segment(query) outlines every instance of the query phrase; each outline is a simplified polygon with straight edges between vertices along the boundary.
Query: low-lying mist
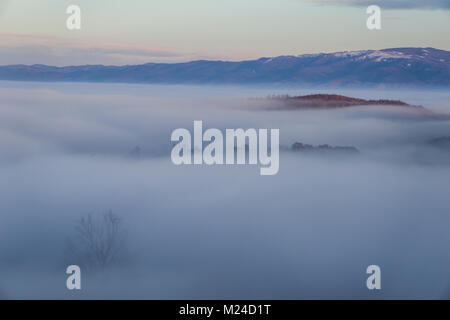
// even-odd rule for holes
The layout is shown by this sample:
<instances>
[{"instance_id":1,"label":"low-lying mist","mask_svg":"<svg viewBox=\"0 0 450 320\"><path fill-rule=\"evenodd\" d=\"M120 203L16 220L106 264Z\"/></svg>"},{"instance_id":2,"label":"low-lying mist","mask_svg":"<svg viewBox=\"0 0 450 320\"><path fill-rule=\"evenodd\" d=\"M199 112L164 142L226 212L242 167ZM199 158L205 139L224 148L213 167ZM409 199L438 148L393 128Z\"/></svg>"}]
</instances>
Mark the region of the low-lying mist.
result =
<instances>
[{"instance_id":1,"label":"low-lying mist","mask_svg":"<svg viewBox=\"0 0 450 320\"><path fill-rule=\"evenodd\" d=\"M450 298L450 197L450 149L432 142L439 137L450 137L450 121L423 118L398 107L356 107L328 110L265 110L256 99L278 93L315 93L317 89L301 89L167 86L103 84L45 84L1 82L0 91L0 299L33 298L124 298L183 299L220 298L251 299L352 298ZM206 128L280 128L280 172L274 176L260 176L258 166L174 166L170 160L171 132L178 127L192 130L193 120L202 120ZM79 241L79 222L90 216L99 223L108 211L118 217L124 234L119 243L121 257L98 269L71 254L68 243ZM450 114L450 93L435 91L413 92L407 91L343 90L336 93L365 98L394 98ZM296 142L317 145L354 146L359 154L340 156L331 154L294 152L288 149ZM69 263L82 266L82 291L67 291L65 269ZM366 288L366 268L374 263L382 269L382 290L374 293Z\"/></svg>"}]
</instances>

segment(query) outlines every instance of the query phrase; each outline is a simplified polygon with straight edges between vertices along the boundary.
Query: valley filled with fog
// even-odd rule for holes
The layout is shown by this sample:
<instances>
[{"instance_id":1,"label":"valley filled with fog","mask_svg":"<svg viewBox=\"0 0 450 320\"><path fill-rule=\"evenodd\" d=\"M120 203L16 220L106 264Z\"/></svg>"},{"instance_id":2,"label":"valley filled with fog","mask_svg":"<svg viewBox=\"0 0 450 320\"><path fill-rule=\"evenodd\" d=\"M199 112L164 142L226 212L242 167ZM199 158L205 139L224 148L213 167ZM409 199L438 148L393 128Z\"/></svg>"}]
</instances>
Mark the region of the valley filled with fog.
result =
<instances>
[{"instance_id":1,"label":"valley filled with fog","mask_svg":"<svg viewBox=\"0 0 450 320\"><path fill-rule=\"evenodd\" d=\"M442 90L249 87L8 82L0 83L0 298L106 298L199 299L402 298L450 298L450 292L450 147L440 139L450 138L450 120L425 118L402 107L371 106L313 110L271 110L263 98L276 94L336 93L366 99L398 99L443 114L450 114L450 92ZM261 176L256 165L212 166L175 166L170 159L172 130L179 128L192 129L194 120L202 120L206 128L280 128L280 167L277 176ZM101 268L90 267L71 251L69 243L76 243L79 220L90 215L96 219L110 211L120 219L121 236L116 260ZM352 146L360 152L350 155L293 152L290 148L296 142L314 145ZM68 264L82 264L82 291L67 291L65 269ZM382 291L370 292L366 287L366 268L374 263L382 269Z\"/></svg>"}]
</instances>

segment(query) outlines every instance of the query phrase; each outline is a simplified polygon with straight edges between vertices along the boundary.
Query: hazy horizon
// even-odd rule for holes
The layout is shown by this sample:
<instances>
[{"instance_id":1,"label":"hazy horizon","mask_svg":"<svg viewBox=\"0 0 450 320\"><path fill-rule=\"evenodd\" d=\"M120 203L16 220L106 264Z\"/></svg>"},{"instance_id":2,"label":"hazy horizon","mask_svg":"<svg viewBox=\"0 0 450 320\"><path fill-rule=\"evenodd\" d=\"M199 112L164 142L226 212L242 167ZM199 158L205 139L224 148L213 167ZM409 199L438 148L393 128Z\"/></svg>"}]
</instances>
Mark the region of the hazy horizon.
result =
<instances>
[{"instance_id":1,"label":"hazy horizon","mask_svg":"<svg viewBox=\"0 0 450 320\"><path fill-rule=\"evenodd\" d=\"M212 58L208 59L200 59L188 60L163 62L149 61L140 63L132 64L112 64L108 65L99 63L95 64L71 65L63 65L57 66L57 65L37 63L33 64L27 64L21 63L6 65L0 65L0 66L21 65L41 65L61 67L65 67L91 65L117 66L137 65L157 63L166 64L180 64L199 61L208 61L219 62L223 61L228 62L236 62L253 61L265 58L288 57L299 57L304 55L306 56L312 54L328 54L349 52L370 51L379 51L389 49L417 48L418 49L434 49L444 51L450 51L443 49L439 48L427 47L393 47L391 48L380 48L349 50L340 51L318 52L312 53L290 54L281 54L277 56L262 56L241 60L226 60L217 58L217 59Z\"/></svg>"}]
</instances>

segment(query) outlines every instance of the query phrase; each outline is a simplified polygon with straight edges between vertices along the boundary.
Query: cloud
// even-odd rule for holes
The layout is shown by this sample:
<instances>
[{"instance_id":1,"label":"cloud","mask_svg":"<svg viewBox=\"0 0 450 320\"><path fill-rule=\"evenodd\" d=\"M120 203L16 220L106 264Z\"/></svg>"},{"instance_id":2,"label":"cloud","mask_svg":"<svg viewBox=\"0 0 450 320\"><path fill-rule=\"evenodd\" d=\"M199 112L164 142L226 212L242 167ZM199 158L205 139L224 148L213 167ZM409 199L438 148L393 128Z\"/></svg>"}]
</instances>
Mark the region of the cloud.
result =
<instances>
[{"instance_id":1,"label":"cloud","mask_svg":"<svg viewBox=\"0 0 450 320\"><path fill-rule=\"evenodd\" d=\"M0 295L13 299L72 299L74 294L64 287L64 255L67 238L74 235L75 222L90 213L99 214L110 209L122 218L128 238L130 257L128 264L119 265L98 277L86 270L86 286L76 297L103 299L317 299L374 298L365 287L365 270L370 263L382 266L384 281L393 289L380 291L376 298L395 299L427 299L440 297L448 283L450 263L449 244L448 186L450 166L430 166L418 163L418 156L427 156L437 160L437 154L411 141L421 141L429 136L450 135L449 123L387 119L389 111L352 108L326 111L261 111L260 101L249 101L240 97L263 97L270 93L291 93L310 90L296 88L289 92L284 89L221 87L166 86L109 84L0 82L0 272ZM314 144L356 145L362 154L354 158L323 158L282 152L280 173L268 179L261 177L255 166L174 166L170 160L170 132L176 128L191 128L193 119L202 119L210 128L281 128L281 145L288 146L296 140ZM412 103L443 104L448 110L449 92L391 91L351 91L335 92L365 98L395 97ZM141 158L130 157L134 145L142 148ZM161 149L167 152L156 156Z\"/></svg>"},{"instance_id":2,"label":"cloud","mask_svg":"<svg viewBox=\"0 0 450 320\"><path fill-rule=\"evenodd\" d=\"M66 65L101 64L112 64L116 65L131 64L138 64L157 61L158 62L169 62L190 59L190 54L169 51L163 48L151 48L123 43L111 42L99 42L95 43L91 42L70 39L70 41L65 39L56 37L9 33L0 33L0 59L3 65L12 64L48 64L60 66Z\"/></svg>"},{"instance_id":3,"label":"cloud","mask_svg":"<svg viewBox=\"0 0 450 320\"><path fill-rule=\"evenodd\" d=\"M450 1L446 0L428 0L426 1L420 0L362 0L303 0L303 1L320 3L327 4L349 5L354 6L367 6L376 4L383 8L392 9L442 9L446 10L450 9Z\"/></svg>"}]
</instances>

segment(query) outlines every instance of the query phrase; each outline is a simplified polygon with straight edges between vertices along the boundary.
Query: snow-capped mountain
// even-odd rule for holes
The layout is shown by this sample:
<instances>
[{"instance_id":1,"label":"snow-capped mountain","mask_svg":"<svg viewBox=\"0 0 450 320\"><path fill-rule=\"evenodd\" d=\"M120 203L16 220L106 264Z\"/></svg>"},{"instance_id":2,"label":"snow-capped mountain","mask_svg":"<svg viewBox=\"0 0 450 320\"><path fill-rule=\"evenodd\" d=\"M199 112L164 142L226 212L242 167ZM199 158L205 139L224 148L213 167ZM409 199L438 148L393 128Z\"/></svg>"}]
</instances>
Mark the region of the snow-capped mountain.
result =
<instances>
[{"instance_id":1,"label":"snow-capped mountain","mask_svg":"<svg viewBox=\"0 0 450 320\"><path fill-rule=\"evenodd\" d=\"M440 50L432 48L396 48L392 49L351 51L331 53L305 54L297 56L283 56L238 62L216 61L207 61L203 60L184 63L167 64L163 63L150 63L142 65L114 66L93 65L81 66L57 67L41 65L16 65L0 67L0 79L7 80L40 81L77 81L100 82L150 83L223 84L256 84L269 83L273 84L330 85L365 85L374 86L417 85L450 86L450 51Z\"/></svg>"}]
</instances>

